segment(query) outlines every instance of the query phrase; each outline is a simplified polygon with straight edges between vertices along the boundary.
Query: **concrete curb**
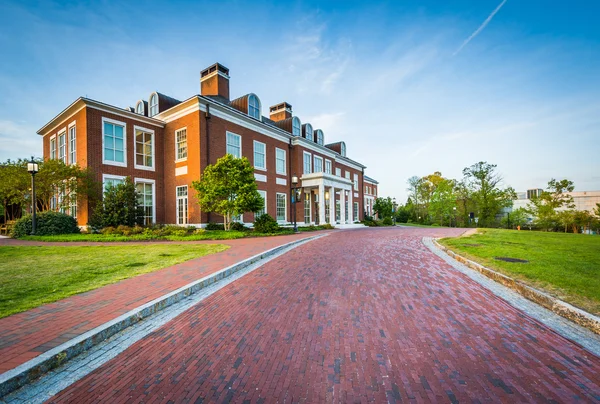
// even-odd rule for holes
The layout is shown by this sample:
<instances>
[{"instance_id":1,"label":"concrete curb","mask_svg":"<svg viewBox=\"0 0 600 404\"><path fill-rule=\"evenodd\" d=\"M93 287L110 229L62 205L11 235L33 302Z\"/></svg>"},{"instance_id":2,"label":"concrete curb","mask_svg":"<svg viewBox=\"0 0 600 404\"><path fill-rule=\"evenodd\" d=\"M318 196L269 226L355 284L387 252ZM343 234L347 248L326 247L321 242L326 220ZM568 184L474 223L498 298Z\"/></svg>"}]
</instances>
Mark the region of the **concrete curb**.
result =
<instances>
[{"instance_id":1,"label":"concrete curb","mask_svg":"<svg viewBox=\"0 0 600 404\"><path fill-rule=\"evenodd\" d=\"M40 355L19 366L4 373L0 374L0 399L5 396L39 377L115 334L144 319L172 305L210 285L215 283L263 259L275 254L284 249L322 237L328 234L320 234L284 244L261 253L239 262L205 277L188 284L126 313Z\"/></svg>"},{"instance_id":2,"label":"concrete curb","mask_svg":"<svg viewBox=\"0 0 600 404\"><path fill-rule=\"evenodd\" d=\"M479 272L485 276L514 290L522 296L567 319L600 335L600 317L593 315L559 299L553 297L548 294L507 276L461 256L440 244L434 239L432 239L434 245L438 248L457 261Z\"/></svg>"}]
</instances>

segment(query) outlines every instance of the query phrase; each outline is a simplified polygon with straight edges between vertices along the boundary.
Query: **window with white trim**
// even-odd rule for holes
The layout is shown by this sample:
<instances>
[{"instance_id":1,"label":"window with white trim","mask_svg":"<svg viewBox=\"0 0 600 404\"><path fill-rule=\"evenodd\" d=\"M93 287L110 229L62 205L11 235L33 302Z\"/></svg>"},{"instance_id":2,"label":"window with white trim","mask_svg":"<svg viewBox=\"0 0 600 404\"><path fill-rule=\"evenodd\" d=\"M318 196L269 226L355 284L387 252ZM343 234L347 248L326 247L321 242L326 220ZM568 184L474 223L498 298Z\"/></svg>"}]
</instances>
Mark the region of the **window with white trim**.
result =
<instances>
[{"instance_id":1,"label":"window with white trim","mask_svg":"<svg viewBox=\"0 0 600 404\"><path fill-rule=\"evenodd\" d=\"M313 133L313 128L311 124L307 123L306 125L305 123L305 133L304 137L307 139L313 140L314 136Z\"/></svg>"},{"instance_id":2,"label":"window with white trim","mask_svg":"<svg viewBox=\"0 0 600 404\"><path fill-rule=\"evenodd\" d=\"M334 175L341 177L341 170L340 168L336 168L335 171L336 174Z\"/></svg>"},{"instance_id":3,"label":"window with white trim","mask_svg":"<svg viewBox=\"0 0 600 404\"><path fill-rule=\"evenodd\" d=\"M344 142L342 142L341 145L341 155L345 157L346 155L346 146Z\"/></svg>"},{"instance_id":4,"label":"window with white trim","mask_svg":"<svg viewBox=\"0 0 600 404\"><path fill-rule=\"evenodd\" d=\"M51 159L55 159L56 157L56 138L54 137L50 139L50 157Z\"/></svg>"},{"instance_id":5,"label":"window with white trim","mask_svg":"<svg viewBox=\"0 0 600 404\"><path fill-rule=\"evenodd\" d=\"M256 168L265 170L266 168L266 145L263 143L256 141L254 141L254 167Z\"/></svg>"},{"instance_id":6,"label":"window with white trim","mask_svg":"<svg viewBox=\"0 0 600 404\"><path fill-rule=\"evenodd\" d=\"M226 153L231 155L237 158L241 158L241 136L227 131L226 142Z\"/></svg>"},{"instance_id":7,"label":"window with white trim","mask_svg":"<svg viewBox=\"0 0 600 404\"><path fill-rule=\"evenodd\" d=\"M351 174L350 172L346 170L345 173L345 177L346 179L350 179L351 178Z\"/></svg>"},{"instance_id":8,"label":"window with white trim","mask_svg":"<svg viewBox=\"0 0 600 404\"><path fill-rule=\"evenodd\" d=\"M358 202L354 202L353 205L354 205L353 214L353 220L358 221L359 219L359 215L358 217L359 211L359 204Z\"/></svg>"},{"instance_id":9,"label":"window with white trim","mask_svg":"<svg viewBox=\"0 0 600 404\"><path fill-rule=\"evenodd\" d=\"M78 206L77 201L77 197L75 194L70 197L69 215L70 214L73 218L77 219L77 208Z\"/></svg>"},{"instance_id":10,"label":"window with white trim","mask_svg":"<svg viewBox=\"0 0 600 404\"><path fill-rule=\"evenodd\" d=\"M276 173L279 174L286 174L286 154L285 150L277 148L276 149Z\"/></svg>"},{"instance_id":11,"label":"window with white trim","mask_svg":"<svg viewBox=\"0 0 600 404\"><path fill-rule=\"evenodd\" d=\"M182 225L188 223L188 189L187 185L183 186L176 186L176 205L177 209L176 213L177 219L177 224Z\"/></svg>"},{"instance_id":12,"label":"window with white trim","mask_svg":"<svg viewBox=\"0 0 600 404\"><path fill-rule=\"evenodd\" d=\"M135 154L136 158L135 163L136 168L147 168L154 169L154 135L153 131L146 130L142 128L135 127Z\"/></svg>"},{"instance_id":13,"label":"window with white trim","mask_svg":"<svg viewBox=\"0 0 600 404\"><path fill-rule=\"evenodd\" d=\"M103 119L103 150L104 154L103 163L108 164L126 166L126 145L125 124L110 120Z\"/></svg>"},{"instance_id":14,"label":"window with white trim","mask_svg":"<svg viewBox=\"0 0 600 404\"><path fill-rule=\"evenodd\" d=\"M258 120L262 119L261 118L261 107L260 102L257 96L253 94L251 94L248 99L248 115Z\"/></svg>"},{"instance_id":15,"label":"window with white trim","mask_svg":"<svg viewBox=\"0 0 600 404\"><path fill-rule=\"evenodd\" d=\"M294 117L292 119L292 135L300 137L301 135L301 123L299 119L300 118Z\"/></svg>"},{"instance_id":16,"label":"window with white trim","mask_svg":"<svg viewBox=\"0 0 600 404\"><path fill-rule=\"evenodd\" d=\"M354 190L358 190L359 184L359 179L357 178L359 178L358 174L355 173L354 176Z\"/></svg>"},{"instance_id":17,"label":"window with white trim","mask_svg":"<svg viewBox=\"0 0 600 404\"><path fill-rule=\"evenodd\" d=\"M305 174L309 174L312 172L311 161L311 154L306 152L304 152L303 155L303 173Z\"/></svg>"},{"instance_id":18,"label":"window with white trim","mask_svg":"<svg viewBox=\"0 0 600 404\"><path fill-rule=\"evenodd\" d=\"M317 132L317 143L320 145L324 145L324 135L322 130L320 129L318 129Z\"/></svg>"},{"instance_id":19,"label":"window with white trim","mask_svg":"<svg viewBox=\"0 0 600 404\"><path fill-rule=\"evenodd\" d=\"M154 215L154 183L141 180L136 180L136 188L138 196L138 201L144 212L144 224L149 225L155 222Z\"/></svg>"},{"instance_id":20,"label":"window with white trim","mask_svg":"<svg viewBox=\"0 0 600 404\"><path fill-rule=\"evenodd\" d=\"M287 202L287 194L283 193L277 193L276 196L276 220L280 222L285 221L286 221L287 216L286 212Z\"/></svg>"},{"instance_id":21,"label":"window with white trim","mask_svg":"<svg viewBox=\"0 0 600 404\"><path fill-rule=\"evenodd\" d=\"M104 176L103 181L103 188L106 192L110 187L115 187L120 184L123 184L125 181L125 177L117 176Z\"/></svg>"},{"instance_id":22,"label":"window with white trim","mask_svg":"<svg viewBox=\"0 0 600 404\"><path fill-rule=\"evenodd\" d=\"M319 173L323 172L323 160L322 158L318 156L314 156L314 171L315 173Z\"/></svg>"},{"instance_id":23,"label":"window with white trim","mask_svg":"<svg viewBox=\"0 0 600 404\"><path fill-rule=\"evenodd\" d=\"M158 114L159 110L158 105L158 97L156 93L153 93L150 99L149 106L149 116L152 117L157 114Z\"/></svg>"},{"instance_id":24,"label":"window with white trim","mask_svg":"<svg viewBox=\"0 0 600 404\"><path fill-rule=\"evenodd\" d=\"M257 191L263 199L264 204L262 209L256 212L255 213L255 218L257 218L267 213L267 192L262 190L259 190Z\"/></svg>"},{"instance_id":25,"label":"window with white trim","mask_svg":"<svg viewBox=\"0 0 600 404\"><path fill-rule=\"evenodd\" d=\"M329 160L325 160L325 173L330 174L332 174L332 162Z\"/></svg>"},{"instance_id":26,"label":"window with white trim","mask_svg":"<svg viewBox=\"0 0 600 404\"><path fill-rule=\"evenodd\" d=\"M305 193L304 202L304 223L307 224L311 223L311 195L310 191Z\"/></svg>"},{"instance_id":27,"label":"window with white trim","mask_svg":"<svg viewBox=\"0 0 600 404\"><path fill-rule=\"evenodd\" d=\"M141 114L139 115L144 115L144 105L142 101L139 101L136 107L136 113Z\"/></svg>"},{"instance_id":28,"label":"window with white trim","mask_svg":"<svg viewBox=\"0 0 600 404\"><path fill-rule=\"evenodd\" d=\"M175 139L176 141L176 150L177 156L176 160L179 161L187 159L187 154L188 150L187 143L187 131L185 127L176 131Z\"/></svg>"},{"instance_id":29,"label":"window with white trim","mask_svg":"<svg viewBox=\"0 0 600 404\"><path fill-rule=\"evenodd\" d=\"M66 164L67 163L66 146L66 133L64 132L58 135L58 152L59 160Z\"/></svg>"},{"instance_id":30,"label":"window with white trim","mask_svg":"<svg viewBox=\"0 0 600 404\"><path fill-rule=\"evenodd\" d=\"M73 125L69 127L69 160L70 164L76 164L77 160L76 153L76 127L77 126Z\"/></svg>"}]
</instances>

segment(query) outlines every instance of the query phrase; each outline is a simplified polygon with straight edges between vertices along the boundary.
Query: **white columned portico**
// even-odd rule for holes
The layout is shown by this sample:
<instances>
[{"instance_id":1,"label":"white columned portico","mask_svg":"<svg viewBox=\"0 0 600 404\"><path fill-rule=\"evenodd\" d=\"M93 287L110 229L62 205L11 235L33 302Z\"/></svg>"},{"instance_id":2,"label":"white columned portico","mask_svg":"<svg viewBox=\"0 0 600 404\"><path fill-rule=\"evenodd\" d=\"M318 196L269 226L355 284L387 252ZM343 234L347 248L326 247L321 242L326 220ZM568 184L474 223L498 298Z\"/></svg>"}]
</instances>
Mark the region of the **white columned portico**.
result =
<instances>
[{"instance_id":1,"label":"white columned portico","mask_svg":"<svg viewBox=\"0 0 600 404\"><path fill-rule=\"evenodd\" d=\"M325 223L325 188L323 184L319 184L318 189L319 217L319 225Z\"/></svg>"},{"instance_id":2,"label":"white columned portico","mask_svg":"<svg viewBox=\"0 0 600 404\"><path fill-rule=\"evenodd\" d=\"M351 190L348 195L348 211L349 209L348 216L348 223L350 224L354 223L354 219L353 216L354 212L353 205L353 191Z\"/></svg>"},{"instance_id":3,"label":"white columned portico","mask_svg":"<svg viewBox=\"0 0 600 404\"><path fill-rule=\"evenodd\" d=\"M329 195L330 195L329 204L330 215L329 219L329 223L333 226L335 226L335 218L336 214L335 209L335 187L331 185Z\"/></svg>"},{"instance_id":4,"label":"white columned portico","mask_svg":"<svg viewBox=\"0 0 600 404\"><path fill-rule=\"evenodd\" d=\"M342 224L346 223L346 217L345 202L346 198L345 194L346 192L345 190L341 190L340 195L340 223Z\"/></svg>"}]
</instances>

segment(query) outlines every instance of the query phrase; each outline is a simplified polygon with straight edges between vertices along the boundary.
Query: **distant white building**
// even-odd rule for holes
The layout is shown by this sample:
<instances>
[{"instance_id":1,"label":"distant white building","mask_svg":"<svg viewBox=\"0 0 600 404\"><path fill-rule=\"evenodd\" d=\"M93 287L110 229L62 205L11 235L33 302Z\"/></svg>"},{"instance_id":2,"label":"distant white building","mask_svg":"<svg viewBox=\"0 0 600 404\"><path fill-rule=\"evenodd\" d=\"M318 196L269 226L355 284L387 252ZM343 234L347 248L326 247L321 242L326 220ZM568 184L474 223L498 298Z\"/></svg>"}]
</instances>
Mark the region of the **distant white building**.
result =
<instances>
[{"instance_id":1,"label":"distant white building","mask_svg":"<svg viewBox=\"0 0 600 404\"><path fill-rule=\"evenodd\" d=\"M582 191L578 192L568 192L565 194L572 195L576 210L586 210L593 213L596 208L596 204L600 202L600 191ZM530 202L532 197L541 195L542 189L531 189L524 192L517 192L517 199L513 201L513 205L512 210L515 210L519 208L526 208Z\"/></svg>"}]
</instances>

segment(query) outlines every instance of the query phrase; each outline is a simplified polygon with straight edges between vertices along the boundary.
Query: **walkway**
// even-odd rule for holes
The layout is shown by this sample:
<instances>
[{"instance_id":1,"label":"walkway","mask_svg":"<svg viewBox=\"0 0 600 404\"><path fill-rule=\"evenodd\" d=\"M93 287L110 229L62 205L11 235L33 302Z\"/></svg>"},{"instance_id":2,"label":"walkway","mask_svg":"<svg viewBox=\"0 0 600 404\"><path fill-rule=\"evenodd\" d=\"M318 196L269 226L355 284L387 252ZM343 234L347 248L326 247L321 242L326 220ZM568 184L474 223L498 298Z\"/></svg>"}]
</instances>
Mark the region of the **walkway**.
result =
<instances>
[{"instance_id":1,"label":"walkway","mask_svg":"<svg viewBox=\"0 0 600 404\"><path fill-rule=\"evenodd\" d=\"M429 251L421 242L421 237L459 234L455 229L378 228L334 233L316 243L311 242L297 248L230 284L136 343L119 355L54 397L51 402L280 402L490 402L591 402L600 400L600 358L562 337L454 269Z\"/></svg>"},{"instance_id":2,"label":"walkway","mask_svg":"<svg viewBox=\"0 0 600 404\"><path fill-rule=\"evenodd\" d=\"M5 372L61 344L127 312L189 283L267 250L298 239L312 236L316 233L303 233L303 234L273 237L191 242L186 243L209 244L224 244L232 247L223 252L195 259L154 272L132 278L88 292L77 295L21 313L0 319L0 373ZM84 245L114 245L118 243L45 243L5 239L1 239L0 245L61 245L65 246ZM148 242L123 243L142 250ZM170 242L174 244L185 244L182 242Z\"/></svg>"}]
</instances>

